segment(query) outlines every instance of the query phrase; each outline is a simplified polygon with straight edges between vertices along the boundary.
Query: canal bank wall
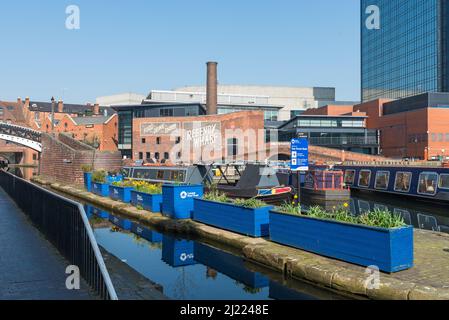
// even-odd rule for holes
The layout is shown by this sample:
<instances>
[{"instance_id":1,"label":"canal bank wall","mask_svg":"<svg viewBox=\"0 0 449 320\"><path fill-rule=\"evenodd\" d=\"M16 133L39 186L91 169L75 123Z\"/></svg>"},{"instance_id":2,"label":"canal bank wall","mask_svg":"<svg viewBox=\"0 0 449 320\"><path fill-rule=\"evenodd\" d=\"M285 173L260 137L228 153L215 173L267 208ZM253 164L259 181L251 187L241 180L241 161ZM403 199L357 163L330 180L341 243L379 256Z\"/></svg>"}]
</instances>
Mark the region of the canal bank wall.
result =
<instances>
[{"instance_id":1,"label":"canal bank wall","mask_svg":"<svg viewBox=\"0 0 449 320\"><path fill-rule=\"evenodd\" d=\"M233 248L250 261L272 269L292 278L309 282L336 292L377 300L449 300L449 235L420 230L415 230L415 265L412 269L393 274L380 273L378 278L365 268L274 243L265 239L251 238L189 220L174 220L158 214L153 214L136 208L128 204L97 196L84 190L80 187L76 187L52 182L41 177L34 177L33 182L48 186L57 191L107 209L145 224L159 229L191 236L195 236Z\"/></svg>"}]
</instances>

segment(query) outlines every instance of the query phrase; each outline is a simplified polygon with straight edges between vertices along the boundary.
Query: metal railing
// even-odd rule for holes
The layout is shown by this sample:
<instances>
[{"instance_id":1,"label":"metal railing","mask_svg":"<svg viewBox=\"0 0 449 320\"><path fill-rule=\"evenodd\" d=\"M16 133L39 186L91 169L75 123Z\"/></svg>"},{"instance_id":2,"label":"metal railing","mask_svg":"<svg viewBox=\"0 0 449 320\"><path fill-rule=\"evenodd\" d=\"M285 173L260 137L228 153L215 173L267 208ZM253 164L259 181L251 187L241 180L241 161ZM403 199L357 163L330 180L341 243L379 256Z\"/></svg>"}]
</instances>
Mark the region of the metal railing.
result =
<instances>
[{"instance_id":1,"label":"metal railing","mask_svg":"<svg viewBox=\"0 0 449 320\"><path fill-rule=\"evenodd\" d=\"M366 137L311 137L309 140L310 144L315 145L338 145L336 146L343 145L378 145L378 141L376 137L368 136Z\"/></svg>"},{"instance_id":2,"label":"metal railing","mask_svg":"<svg viewBox=\"0 0 449 320\"><path fill-rule=\"evenodd\" d=\"M82 205L33 184L0 169L0 185L15 202L22 211L30 218L33 223L59 251L70 263L78 267L81 275L102 299L109 300L118 300L117 296L85 211Z\"/></svg>"}]
</instances>

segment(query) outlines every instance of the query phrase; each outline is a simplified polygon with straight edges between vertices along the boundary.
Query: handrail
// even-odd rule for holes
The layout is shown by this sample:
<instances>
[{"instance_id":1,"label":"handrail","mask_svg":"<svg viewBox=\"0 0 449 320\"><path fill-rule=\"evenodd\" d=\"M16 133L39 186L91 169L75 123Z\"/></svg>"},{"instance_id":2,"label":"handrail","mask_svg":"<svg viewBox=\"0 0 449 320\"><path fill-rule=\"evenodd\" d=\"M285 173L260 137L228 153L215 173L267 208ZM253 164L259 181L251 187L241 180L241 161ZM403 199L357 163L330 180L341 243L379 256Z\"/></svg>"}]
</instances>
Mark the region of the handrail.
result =
<instances>
[{"instance_id":1,"label":"handrail","mask_svg":"<svg viewBox=\"0 0 449 320\"><path fill-rule=\"evenodd\" d=\"M109 300L119 300L108 272L83 206L79 203L64 197L27 181L0 169L0 185L24 212L47 238L69 262L79 267L81 275L102 299Z\"/></svg>"}]
</instances>

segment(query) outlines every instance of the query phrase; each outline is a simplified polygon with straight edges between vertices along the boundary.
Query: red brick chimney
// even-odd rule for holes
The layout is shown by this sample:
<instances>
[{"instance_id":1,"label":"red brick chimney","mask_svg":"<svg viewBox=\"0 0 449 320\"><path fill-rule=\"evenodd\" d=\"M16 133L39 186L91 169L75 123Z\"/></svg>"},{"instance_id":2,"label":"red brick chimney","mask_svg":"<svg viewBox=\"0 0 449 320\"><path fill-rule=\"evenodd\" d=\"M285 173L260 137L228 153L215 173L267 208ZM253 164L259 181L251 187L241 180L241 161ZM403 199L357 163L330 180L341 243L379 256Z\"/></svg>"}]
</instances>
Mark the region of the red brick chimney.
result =
<instances>
[{"instance_id":1,"label":"red brick chimney","mask_svg":"<svg viewBox=\"0 0 449 320\"><path fill-rule=\"evenodd\" d=\"M28 97L26 97L25 102L25 107L29 108L30 104L30 98Z\"/></svg>"},{"instance_id":2,"label":"red brick chimney","mask_svg":"<svg viewBox=\"0 0 449 320\"><path fill-rule=\"evenodd\" d=\"M21 97L18 97L17 99L17 103L20 104L22 104L22 100Z\"/></svg>"},{"instance_id":3,"label":"red brick chimney","mask_svg":"<svg viewBox=\"0 0 449 320\"><path fill-rule=\"evenodd\" d=\"M216 115L218 112L217 108L218 100L218 87L217 68L218 62L207 62L207 115Z\"/></svg>"},{"instance_id":4,"label":"red brick chimney","mask_svg":"<svg viewBox=\"0 0 449 320\"><path fill-rule=\"evenodd\" d=\"M94 115L99 115L100 113L100 108L99 104L94 104L92 111Z\"/></svg>"},{"instance_id":5,"label":"red brick chimney","mask_svg":"<svg viewBox=\"0 0 449 320\"><path fill-rule=\"evenodd\" d=\"M63 113L64 109L64 105L62 100L59 100L58 103L58 111L59 113Z\"/></svg>"}]
</instances>

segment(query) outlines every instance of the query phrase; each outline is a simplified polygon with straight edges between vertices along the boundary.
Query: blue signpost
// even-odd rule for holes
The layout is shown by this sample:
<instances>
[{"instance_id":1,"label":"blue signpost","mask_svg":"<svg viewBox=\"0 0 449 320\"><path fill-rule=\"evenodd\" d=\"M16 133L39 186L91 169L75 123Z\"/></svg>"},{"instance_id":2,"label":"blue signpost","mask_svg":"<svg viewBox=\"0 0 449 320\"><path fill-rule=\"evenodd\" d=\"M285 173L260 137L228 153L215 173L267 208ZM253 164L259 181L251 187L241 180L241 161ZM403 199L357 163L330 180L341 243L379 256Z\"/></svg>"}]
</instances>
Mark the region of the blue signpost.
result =
<instances>
[{"instance_id":1,"label":"blue signpost","mask_svg":"<svg viewBox=\"0 0 449 320\"><path fill-rule=\"evenodd\" d=\"M304 136L300 136L299 138L291 140L291 161L290 166L292 172L297 172L297 192L296 203L300 204L301 194L300 196L301 186L301 172L309 171L309 144L308 139Z\"/></svg>"}]
</instances>

